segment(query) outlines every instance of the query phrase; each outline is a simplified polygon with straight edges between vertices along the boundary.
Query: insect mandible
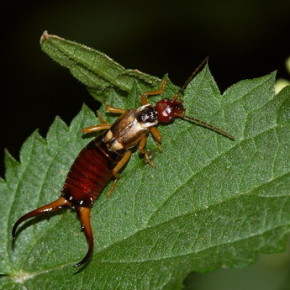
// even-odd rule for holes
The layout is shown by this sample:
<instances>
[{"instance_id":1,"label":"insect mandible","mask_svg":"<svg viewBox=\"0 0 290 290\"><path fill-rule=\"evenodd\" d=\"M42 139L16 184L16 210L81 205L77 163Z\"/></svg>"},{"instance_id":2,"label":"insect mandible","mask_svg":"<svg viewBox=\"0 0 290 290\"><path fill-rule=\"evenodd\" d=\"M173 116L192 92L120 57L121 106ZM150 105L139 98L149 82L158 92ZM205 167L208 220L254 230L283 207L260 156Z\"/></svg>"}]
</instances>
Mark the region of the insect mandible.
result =
<instances>
[{"instance_id":1,"label":"insect mandible","mask_svg":"<svg viewBox=\"0 0 290 290\"><path fill-rule=\"evenodd\" d=\"M95 201L112 178L115 179L109 192L110 195L120 176L119 172L129 160L131 156L133 147L136 147L150 165L154 167L149 155L145 148L148 132L152 134L159 148L161 147L161 137L159 131L156 126L160 123L172 123L176 118L189 119L203 126L211 129L229 138L234 140L233 136L226 132L210 124L195 118L191 117L185 115L185 109L179 96L184 90L190 81L207 59L206 58L194 72L172 99L163 99L158 101L155 106L148 102L148 96L157 95L163 94L167 79L163 80L158 90L149 91L141 94L141 108L126 110L107 106L106 110L111 113L122 114L111 126L100 117L101 124L83 129L83 133L90 133L105 130L105 133L97 137L88 144L79 154L72 165L68 173L59 198L55 201L25 214L17 220L12 229L12 236L15 239L18 226L29 218L50 213L66 207L74 208L78 212L81 224L88 243L88 249L84 258L73 266L78 267L85 264L90 260L94 247L94 240L90 220L90 215L91 209Z\"/></svg>"}]
</instances>

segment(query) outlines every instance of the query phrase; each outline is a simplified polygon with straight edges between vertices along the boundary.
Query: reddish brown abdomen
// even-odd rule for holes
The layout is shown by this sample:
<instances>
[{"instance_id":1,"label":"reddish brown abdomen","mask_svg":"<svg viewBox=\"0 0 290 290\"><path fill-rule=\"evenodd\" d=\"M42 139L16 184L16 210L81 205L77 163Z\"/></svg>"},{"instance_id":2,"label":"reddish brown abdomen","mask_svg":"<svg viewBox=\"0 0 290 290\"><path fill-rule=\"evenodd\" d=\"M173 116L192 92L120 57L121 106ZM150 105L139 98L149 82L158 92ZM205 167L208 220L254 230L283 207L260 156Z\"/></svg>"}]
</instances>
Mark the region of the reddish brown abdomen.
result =
<instances>
[{"instance_id":1,"label":"reddish brown abdomen","mask_svg":"<svg viewBox=\"0 0 290 290\"><path fill-rule=\"evenodd\" d=\"M71 167L62 190L62 196L69 201L75 206L90 207L94 204L93 203L101 193L112 177L112 170L120 157L114 152L109 151L102 140L103 136L99 136L88 144L80 153Z\"/></svg>"}]
</instances>

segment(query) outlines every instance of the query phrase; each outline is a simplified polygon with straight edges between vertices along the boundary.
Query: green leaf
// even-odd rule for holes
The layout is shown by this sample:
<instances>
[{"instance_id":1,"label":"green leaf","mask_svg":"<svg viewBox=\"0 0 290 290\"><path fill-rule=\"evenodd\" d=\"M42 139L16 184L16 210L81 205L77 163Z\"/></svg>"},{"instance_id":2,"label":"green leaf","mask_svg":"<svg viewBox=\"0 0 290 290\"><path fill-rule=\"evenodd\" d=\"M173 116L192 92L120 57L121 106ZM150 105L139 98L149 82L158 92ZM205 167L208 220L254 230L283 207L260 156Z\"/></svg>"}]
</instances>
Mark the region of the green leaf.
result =
<instances>
[{"instance_id":1,"label":"green leaf","mask_svg":"<svg viewBox=\"0 0 290 290\"><path fill-rule=\"evenodd\" d=\"M151 87L158 85L159 80L158 78L141 72L137 70L132 70L126 69L109 57L103 53L83 45L59 37L55 35L49 35L46 30L42 36L40 41L41 47L50 57L61 65L68 68L74 77L87 86L88 89L93 96L102 103L106 99L106 95L109 94L112 89L117 91L125 96L129 92L133 85L134 81L138 81L139 83L145 90Z\"/></svg>"},{"instance_id":2,"label":"green leaf","mask_svg":"<svg viewBox=\"0 0 290 290\"><path fill-rule=\"evenodd\" d=\"M68 128L59 118L54 121L45 140L36 131L24 144L20 153L20 162L15 161L7 152L6 157L7 172L4 180L0 180L1 223L0 232L0 287L12 289L57 289L62 288L85 289L181 289L183 280L190 271L208 271L221 267L242 267L254 262L259 254L283 251L290 228L290 145L290 87L285 88L278 96L273 94L275 74L271 74L257 79L242 81L232 86L222 96L206 65L189 85L184 94L184 104L187 109L187 114L211 123L236 136L236 141L232 141L212 131L183 120L177 120L172 124L159 127L163 140L163 152L155 155L155 170L144 163L138 154L134 154L123 172L117 187L109 200L104 196L110 185L105 190L92 209L92 223L95 239L95 253L87 267L77 274L72 266L86 254L87 245L74 211L67 210L53 216L28 222L19 233L12 252L11 230L13 223L24 213L54 200L59 196L62 185L71 164L81 149L91 139L82 137L80 129L98 123L93 113L85 105ZM123 105L127 108L136 106L144 89L137 81L125 98L116 91L110 91L109 100L114 105ZM163 97L173 97L173 86L169 83L163 96L152 97L152 103ZM151 136L148 141L148 148L156 148ZM108 113L105 118L112 122L112 116Z\"/></svg>"}]
</instances>

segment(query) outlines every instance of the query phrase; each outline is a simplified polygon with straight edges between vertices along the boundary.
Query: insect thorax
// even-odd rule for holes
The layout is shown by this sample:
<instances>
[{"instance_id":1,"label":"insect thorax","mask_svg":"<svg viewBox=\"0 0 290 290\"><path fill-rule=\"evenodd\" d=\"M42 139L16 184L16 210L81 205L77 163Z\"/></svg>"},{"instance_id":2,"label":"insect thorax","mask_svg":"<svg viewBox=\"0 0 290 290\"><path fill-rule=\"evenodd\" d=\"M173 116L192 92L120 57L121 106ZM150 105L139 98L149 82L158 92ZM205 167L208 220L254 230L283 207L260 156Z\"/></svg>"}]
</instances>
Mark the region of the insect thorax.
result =
<instances>
[{"instance_id":1,"label":"insect thorax","mask_svg":"<svg viewBox=\"0 0 290 290\"><path fill-rule=\"evenodd\" d=\"M108 150L115 151L131 148L140 142L140 138L148 133L150 127L155 127L158 123L157 114L155 109L151 104L147 104L142 106L136 110L135 109L129 110L120 117L112 126L105 136L103 140L107 146Z\"/></svg>"},{"instance_id":2,"label":"insect thorax","mask_svg":"<svg viewBox=\"0 0 290 290\"><path fill-rule=\"evenodd\" d=\"M136 110L136 118L142 127L149 128L157 125L158 123L158 118L157 113L155 107L150 104L145 104L147 105L142 106Z\"/></svg>"}]
</instances>

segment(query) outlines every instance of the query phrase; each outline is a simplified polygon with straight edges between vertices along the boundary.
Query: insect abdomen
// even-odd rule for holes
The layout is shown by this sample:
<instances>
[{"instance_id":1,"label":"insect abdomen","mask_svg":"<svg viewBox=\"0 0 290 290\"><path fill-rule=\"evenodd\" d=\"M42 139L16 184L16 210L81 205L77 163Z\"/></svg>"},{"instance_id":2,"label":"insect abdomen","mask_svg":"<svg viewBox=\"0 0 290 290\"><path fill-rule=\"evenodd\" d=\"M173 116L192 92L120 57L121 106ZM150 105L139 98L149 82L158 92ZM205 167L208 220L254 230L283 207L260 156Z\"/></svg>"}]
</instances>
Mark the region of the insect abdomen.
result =
<instances>
[{"instance_id":1,"label":"insect abdomen","mask_svg":"<svg viewBox=\"0 0 290 290\"><path fill-rule=\"evenodd\" d=\"M104 188L112 177L112 169L118 160L118 156L116 153L109 151L102 140L104 136L99 136L88 144L80 153L71 167L61 192L63 197L69 201L75 206L91 207Z\"/></svg>"}]
</instances>

